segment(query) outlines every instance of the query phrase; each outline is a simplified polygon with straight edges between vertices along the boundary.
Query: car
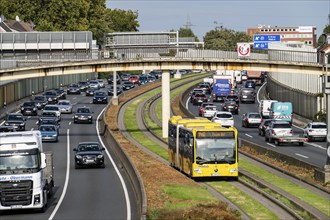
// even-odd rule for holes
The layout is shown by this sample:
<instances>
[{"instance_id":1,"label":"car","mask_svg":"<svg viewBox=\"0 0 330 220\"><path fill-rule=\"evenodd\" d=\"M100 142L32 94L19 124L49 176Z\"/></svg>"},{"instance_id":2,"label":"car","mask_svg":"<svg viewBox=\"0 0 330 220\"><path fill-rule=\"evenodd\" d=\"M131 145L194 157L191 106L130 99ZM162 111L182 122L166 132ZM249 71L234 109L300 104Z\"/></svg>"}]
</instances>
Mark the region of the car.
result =
<instances>
[{"instance_id":1,"label":"car","mask_svg":"<svg viewBox=\"0 0 330 220\"><path fill-rule=\"evenodd\" d=\"M113 94L114 90L112 84L108 89L108 94L109 96L113 96ZM115 91L117 91L116 95L117 93L117 96L121 94L122 93L122 89L120 85L117 85L117 90Z\"/></svg>"},{"instance_id":2,"label":"car","mask_svg":"<svg viewBox=\"0 0 330 220\"><path fill-rule=\"evenodd\" d=\"M60 109L58 105L46 105L43 110L43 112L46 111L52 111L56 113L56 117L57 115L59 122L61 119L61 113Z\"/></svg>"},{"instance_id":3,"label":"car","mask_svg":"<svg viewBox=\"0 0 330 220\"><path fill-rule=\"evenodd\" d=\"M304 137L307 137L309 142L310 141L317 140L326 141L327 135L327 124L323 122L310 122L304 127L303 131L304 133Z\"/></svg>"},{"instance_id":4,"label":"car","mask_svg":"<svg viewBox=\"0 0 330 220\"><path fill-rule=\"evenodd\" d=\"M87 97L88 96L94 96L95 91L97 90L93 88L87 88L85 93Z\"/></svg>"},{"instance_id":5,"label":"car","mask_svg":"<svg viewBox=\"0 0 330 220\"><path fill-rule=\"evenodd\" d=\"M147 81L150 82L154 82L158 79L153 75L148 74L147 77Z\"/></svg>"},{"instance_id":6,"label":"car","mask_svg":"<svg viewBox=\"0 0 330 220\"><path fill-rule=\"evenodd\" d=\"M242 81L246 81L248 79L247 72L246 70L242 70L241 73L241 79Z\"/></svg>"},{"instance_id":7,"label":"car","mask_svg":"<svg viewBox=\"0 0 330 220\"><path fill-rule=\"evenodd\" d=\"M256 85L255 81L251 80L246 80L245 84L244 85L245 88L251 88L255 89Z\"/></svg>"},{"instance_id":8,"label":"car","mask_svg":"<svg viewBox=\"0 0 330 220\"><path fill-rule=\"evenodd\" d=\"M212 119L210 120L213 122L219 123L222 127L234 127L234 120L233 116L231 112L223 111L217 111L214 115Z\"/></svg>"},{"instance_id":9,"label":"car","mask_svg":"<svg viewBox=\"0 0 330 220\"><path fill-rule=\"evenodd\" d=\"M265 136L265 131L270 123L271 121L272 123L273 119L263 119L261 123L258 127L258 134L261 136Z\"/></svg>"},{"instance_id":10,"label":"car","mask_svg":"<svg viewBox=\"0 0 330 220\"><path fill-rule=\"evenodd\" d=\"M109 84L113 84L113 78L114 78L112 74L110 75L109 75L107 79L108 83ZM121 83L121 80L119 75L116 75L116 83L119 84Z\"/></svg>"},{"instance_id":11,"label":"car","mask_svg":"<svg viewBox=\"0 0 330 220\"><path fill-rule=\"evenodd\" d=\"M124 73L120 75L122 81L128 81L128 80L131 75L132 74L126 73Z\"/></svg>"},{"instance_id":12,"label":"car","mask_svg":"<svg viewBox=\"0 0 330 220\"><path fill-rule=\"evenodd\" d=\"M79 84L75 83L71 83L68 87L67 92L67 94L79 94L77 95L81 94L81 92Z\"/></svg>"},{"instance_id":13,"label":"car","mask_svg":"<svg viewBox=\"0 0 330 220\"><path fill-rule=\"evenodd\" d=\"M238 105L239 103L239 96L236 94L229 94L229 96L228 94L224 100L225 101L235 101Z\"/></svg>"},{"instance_id":14,"label":"car","mask_svg":"<svg viewBox=\"0 0 330 220\"><path fill-rule=\"evenodd\" d=\"M5 125L0 125L0 133L3 132L16 132L17 131L15 127L15 126L11 125L7 126Z\"/></svg>"},{"instance_id":15,"label":"car","mask_svg":"<svg viewBox=\"0 0 330 220\"><path fill-rule=\"evenodd\" d=\"M28 115L32 115L36 116L38 112L38 109L36 105L35 106L35 102L29 101L31 102L24 102L21 106L20 111L24 116Z\"/></svg>"},{"instance_id":16,"label":"car","mask_svg":"<svg viewBox=\"0 0 330 220\"><path fill-rule=\"evenodd\" d=\"M155 77L155 79L158 79L162 77L162 70L153 70L149 72L149 76L150 75Z\"/></svg>"},{"instance_id":17,"label":"car","mask_svg":"<svg viewBox=\"0 0 330 220\"><path fill-rule=\"evenodd\" d=\"M12 126L18 131L25 131L26 120L22 113L8 113L5 119L4 125L7 126Z\"/></svg>"},{"instance_id":18,"label":"car","mask_svg":"<svg viewBox=\"0 0 330 220\"><path fill-rule=\"evenodd\" d=\"M79 88L80 86L80 91L82 92L86 92L86 91L89 86L89 82L85 81L80 81L79 83L78 81Z\"/></svg>"},{"instance_id":19,"label":"car","mask_svg":"<svg viewBox=\"0 0 330 220\"><path fill-rule=\"evenodd\" d=\"M240 96L239 96L241 104L242 103L248 102L252 103L255 103L256 95L255 90L252 88L244 88L240 90Z\"/></svg>"},{"instance_id":20,"label":"car","mask_svg":"<svg viewBox=\"0 0 330 220\"><path fill-rule=\"evenodd\" d=\"M74 123L88 123L92 124L93 122L93 113L89 107L83 106L85 107L78 107L74 115Z\"/></svg>"},{"instance_id":21,"label":"car","mask_svg":"<svg viewBox=\"0 0 330 220\"><path fill-rule=\"evenodd\" d=\"M201 104L199 108L199 116L202 116L202 113L205 106L217 106L214 104L209 102L205 102Z\"/></svg>"},{"instance_id":22,"label":"car","mask_svg":"<svg viewBox=\"0 0 330 220\"><path fill-rule=\"evenodd\" d=\"M89 87L92 88L96 89L97 90L101 88L100 84L98 80L91 80L89 83Z\"/></svg>"},{"instance_id":23,"label":"car","mask_svg":"<svg viewBox=\"0 0 330 220\"><path fill-rule=\"evenodd\" d=\"M129 90L135 88L135 84L132 82L128 81L124 81L122 87L123 90Z\"/></svg>"},{"instance_id":24,"label":"car","mask_svg":"<svg viewBox=\"0 0 330 220\"><path fill-rule=\"evenodd\" d=\"M58 87L60 88L56 88L55 90L57 93L59 99L66 99L66 94L67 96L66 92L63 87Z\"/></svg>"},{"instance_id":25,"label":"car","mask_svg":"<svg viewBox=\"0 0 330 220\"><path fill-rule=\"evenodd\" d=\"M257 112L251 112L247 113L244 113L242 117L242 127L257 127L261 124L262 120L262 119L261 115Z\"/></svg>"},{"instance_id":26,"label":"car","mask_svg":"<svg viewBox=\"0 0 330 220\"><path fill-rule=\"evenodd\" d=\"M43 117L41 121L40 119L38 124L40 128L41 125L54 125L56 127L58 134L59 132L60 125L59 123L57 119L58 118L52 117L44 117L44 119Z\"/></svg>"},{"instance_id":27,"label":"car","mask_svg":"<svg viewBox=\"0 0 330 220\"><path fill-rule=\"evenodd\" d=\"M72 150L75 152L74 159L75 157L75 168L77 169L83 167L98 167L105 168L104 154L103 153L105 149L100 143L96 142L80 142L77 147Z\"/></svg>"},{"instance_id":28,"label":"car","mask_svg":"<svg viewBox=\"0 0 330 220\"><path fill-rule=\"evenodd\" d=\"M199 84L198 87L198 88L202 89L204 94L209 95L210 95L212 91L211 86L207 83L203 82Z\"/></svg>"},{"instance_id":29,"label":"car","mask_svg":"<svg viewBox=\"0 0 330 220\"><path fill-rule=\"evenodd\" d=\"M139 81L141 85L147 84L149 82L148 79L147 75L140 75L139 77Z\"/></svg>"},{"instance_id":30,"label":"car","mask_svg":"<svg viewBox=\"0 0 330 220\"><path fill-rule=\"evenodd\" d=\"M235 102L237 101L225 101L222 107L223 112L224 111L228 111L234 114L238 114L239 110L239 107L237 103Z\"/></svg>"},{"instance_id":31,"label":"car","mask_svg":"<svg viewBox=\"0 0 330 220\"><path fill-rule=\"evenodd\" d=\"M57 103L59 98L57 92L54 90L48 90L50 91L46 91L44 94L45 98L46 97L48 105L49 104L55 104Z\"/></svg>"},{"instance_id":32,"label":"car","mask_svg":"<svg viewBox=\"0 0 330 220\"><path fill-rule=\"evenodd\" d=\"M44 119L45 120L52 119L57 121L57 122L61 121L59 119L59 117L55 111L51 111L45 110L40 114L38 122L39 126L40 125Z\"/></svg>"},{"instance_id":33,"label":"car","mask_svg":"<svg viewBox=\"0 0 330 220\"><path fill-rule=\"evenodd\" d=\"M293 136L293 131L290 122L286 121L276 120L272 120L266 128L264 138L265 136L265 141L274 142L275 139L281 137L288 137Z\"/></svg>"},{"instance_id":34,"label":"car","mask_svg":"<svg viewBox=\"0 0 330 220\"><path fill-rule=\"evenodd\" d=\"M42 124L44 125L40 125L39 128L41 135L42 141L44 142L48 141L53 142L58 142L58 130L55 125L49 124Z\"/></svg>"},{"instance_id":35,"label":"car","mask_svg":"<svg viewBox=\"0 0 330 220\"><path fill-rule=\"evenodd\" d=\"M102 91L98 90L100 91L95 91L93 99L93 104L101 103L106 104L108 103L108 97L106 92L104 91Z\"/></svg>"},{"instance_id":36,"label":"car","mask_svg":"<svg viewBox=\"0 0 330 220\"><path fill-rule=\"evenodd\" d=\"M203 90L199 88L195 88L195 90L194 88L190 95L190 102L192 103L196 94L203 93Z\"/></svg>"},{"instance_id":37,"label":"car","mask_svg":"<svg viewBox=\"0 0 330 220\"><path fill-rule=\"evenodd\" d=\"M212 118L217 111L217 110L216 106L212 105L207 105L203 108L202 117L208 118L208 119Z\"/></svg>"},{"instance_id":38,"label":"car","mask_svg":"<svg viewBox=\"0 0 330 220\"><path fill-rule=\"evenodd\" d=\"M203 103L203 102L207 102L208 100L205 94L203 93L198 93L196 94L195 94L192 101L193 105L199 105Z\"/></svg>"},{"instance_id":39,"label":"car","mask_svg":"<svg viewBox=\"0 0 330 220\"><path fill-rule=\"evenodd\" d=\"M31 101L35 103L35 104L38 109L39 110L43 109L46 104L48 104L47 99L45 96L39 95L35 95L37 96L33 96L31 100Z\"/></svg>"},{"instance_id":40,"label":"car","mask_svg":"<svg viewBox=\"0 0 330 220\"><path fill-rule=\"evenodd\" d=\"M140 85L139 77L137 75L133 75L129 77L128 81L132 82L136 85Z\"/></svg>"},{"instance_id":41,"label":"car","mask_svg":"<svg viewBox=\"0 0 330 220\"><path fill-rule=\"evenodd\" d=\"M99 84L100 88L105 88L105 83L103 79L97 79L97 80Z\"/></svg>"},{"instance_id":42,"label":"car","mask_svg":"<svg viewBox=\"0 0 330 220\"><path fill-rule=\"evenodd\" d=\"M70 100L60 100L57 105L59 109L59 110L61 113L65 113L72 114L72 111L73 105L72 105Z\"/></svg>"}]
</instances>

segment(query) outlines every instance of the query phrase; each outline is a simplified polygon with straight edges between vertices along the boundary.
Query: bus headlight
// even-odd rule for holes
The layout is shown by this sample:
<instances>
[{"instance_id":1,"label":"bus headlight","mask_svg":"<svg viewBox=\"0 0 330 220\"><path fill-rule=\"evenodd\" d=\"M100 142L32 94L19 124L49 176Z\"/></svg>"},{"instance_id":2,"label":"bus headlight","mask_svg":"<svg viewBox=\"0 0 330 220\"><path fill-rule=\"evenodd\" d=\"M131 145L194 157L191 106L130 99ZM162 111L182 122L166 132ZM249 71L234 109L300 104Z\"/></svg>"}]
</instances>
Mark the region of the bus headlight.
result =
<instances>
[{"instance_id":1,"label":"bus headlight","mask_svg":"<svg viewBox=\"0 0 330 220\"><path fill-rule=\"evenodd\" d=\"M230 171L230 173L234 173L238 172L238 169L236 168L232 168Z\"/></svg>"}]
</instances>

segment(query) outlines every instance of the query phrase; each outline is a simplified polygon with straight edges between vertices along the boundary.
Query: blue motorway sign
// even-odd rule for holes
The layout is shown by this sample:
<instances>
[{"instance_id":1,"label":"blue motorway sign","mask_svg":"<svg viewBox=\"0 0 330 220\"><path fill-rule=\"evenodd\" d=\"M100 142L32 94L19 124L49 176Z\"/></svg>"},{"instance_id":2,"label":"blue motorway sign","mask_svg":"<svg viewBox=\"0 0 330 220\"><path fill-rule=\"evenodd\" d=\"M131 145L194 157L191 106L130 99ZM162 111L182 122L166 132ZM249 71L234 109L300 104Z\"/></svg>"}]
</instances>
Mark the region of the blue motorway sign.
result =
<instances>
[{"instance_id":1,"label":"blue motorway sign","mask_svg":"<svg viewBox=\"0 0 330 220\"><path fill-rule=\"evenodd\" d=\"M268 42L254 42L254 44L253 48L256 49L268 49Z\"/></svg>"},{"instance_id":2,"label":"blue motorway sign","mask_svg":"<svg viewBox=\"0 0 330 220\"><path fill-rule=\"evenodd\" d=\"M280 42L281 40L281 35L277 34L279 35L265 35L267 34L263 35L257 34L255 35L254 36L254 42Z\"/></svg>"}]
</instances>

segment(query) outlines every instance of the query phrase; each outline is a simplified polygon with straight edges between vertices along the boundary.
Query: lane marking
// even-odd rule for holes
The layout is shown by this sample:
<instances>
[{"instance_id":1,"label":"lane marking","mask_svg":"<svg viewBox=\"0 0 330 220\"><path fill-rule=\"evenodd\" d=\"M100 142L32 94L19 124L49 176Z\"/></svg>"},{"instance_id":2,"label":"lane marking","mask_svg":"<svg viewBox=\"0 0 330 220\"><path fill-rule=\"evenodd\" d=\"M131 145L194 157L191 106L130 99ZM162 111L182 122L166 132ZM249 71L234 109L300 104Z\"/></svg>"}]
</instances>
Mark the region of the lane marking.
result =
<instances>
[{"instance_id":1,"label":"lane marking","mask_svg":"<svg viewBox=\"0 0 330 220\"><path fill-rule=\"evenodd\" d=\"M247 136L251 138L252 138L254 137L248 134L244 134Z\"/></svg>"},{"instance_id":2,"label":"lane marking","mask_svg":"<svg viewBox=\"0 0 330 220\"><path fill-rule=\"evenodd\" d=\"M70 126L72 122L70 120L69 124Z\"/></svg>"},{"instance_id":3,"label":"lane marking","mask_svg":"<svg viewBox=\"0 0 330 220\"><path fill-rule=\"evenodd\" d=\"M268 143L265 143L268 145L272 147L276 148L276 146L272 144Z\"/></svg>"},{"instance_id":4,"label":"lane marking","mask_svg":"<svg viewBox=\"0 0 330 220\"><path fill-rule=\"evenodd\" d=\"M257 101L260 105L259 95L262 88L263 87L268 83L266 82L265 81L259 89L258 88L257 95Z\"/></svg>"},{"instance_id":5,"label":"lane marking","mask_svg":"<svg viewBox=\"0 0 330 220\"><path fill-rule=\"evenodd\" d=\"M322 146L317 144L308 142L309 143L304 143L310 145L316 148L319 148L323 150L327 150L327 148L326 147L322 147Z\"/></svg>"},{"instance_id":6,"label":"lane marking","mask_svg":"<svg viewBox=\"0 0 330 220\"><path fill-rule=\"evenodd\" d=\"M61 204L62 203L66 193L68 187L70 171L70 137L69 133L70 131L71 130L67 129L67 165L65 181L62 193L60 198L57 204L50 217L49 216L49 220L52 220L56 214Z\"/></svg>"},{"instance_id":7,"label":"lane marking","mask_svg":"<svg viewBox=\"0 0 330 220\"><path fill-rule=\"evenodd\" d=\"M307 159L308 158L310 157L300 154L296 153L294 154L296 155Z\"/></svg>"},{"instance_id":8,"label":"lane marking","mask_svg":"<svg viewBox=\"0 0 330 220\"><path fill-rule=\"evenodd\" d=\"M99 128L99 119L103 114L106 108L103 108L103 109L97 118L96 123L97 136L98 136L100 142L105 149L105 151L109 158L119 178L123 188L126 202L127 216L127 220L130 220L131 218L131 204L128 192L127 187L123 178L120 172L111 156L109 152L105 146L100 135Z\"/></svg>"}]
</instances>

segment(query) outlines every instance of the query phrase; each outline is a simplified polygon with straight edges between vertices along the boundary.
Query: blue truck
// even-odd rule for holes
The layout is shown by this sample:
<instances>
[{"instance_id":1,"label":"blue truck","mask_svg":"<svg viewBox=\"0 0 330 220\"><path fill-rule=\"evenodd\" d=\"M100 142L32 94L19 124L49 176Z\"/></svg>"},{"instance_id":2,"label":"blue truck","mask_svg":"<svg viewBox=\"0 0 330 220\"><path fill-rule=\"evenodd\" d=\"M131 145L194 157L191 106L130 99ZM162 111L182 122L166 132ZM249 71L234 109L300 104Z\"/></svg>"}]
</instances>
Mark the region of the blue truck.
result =
<instances>
[{"instance_id":1,"label":"blue truck","mask_svg":"<svg viewBox=\"0 0 330 220\"><path fill-rule=\"evenodd\" d=\"M232 85L230 79L214 79L213 90L212 98L213 102L221 101L225 101L224 100L228 94L229 95L231 92Z\"/></svg>"}]
</instances>

